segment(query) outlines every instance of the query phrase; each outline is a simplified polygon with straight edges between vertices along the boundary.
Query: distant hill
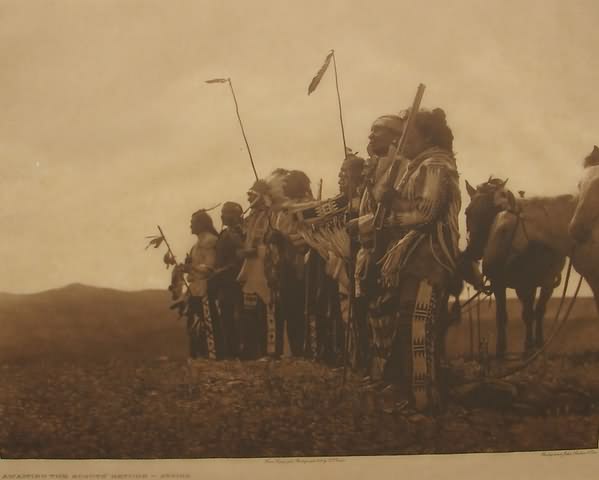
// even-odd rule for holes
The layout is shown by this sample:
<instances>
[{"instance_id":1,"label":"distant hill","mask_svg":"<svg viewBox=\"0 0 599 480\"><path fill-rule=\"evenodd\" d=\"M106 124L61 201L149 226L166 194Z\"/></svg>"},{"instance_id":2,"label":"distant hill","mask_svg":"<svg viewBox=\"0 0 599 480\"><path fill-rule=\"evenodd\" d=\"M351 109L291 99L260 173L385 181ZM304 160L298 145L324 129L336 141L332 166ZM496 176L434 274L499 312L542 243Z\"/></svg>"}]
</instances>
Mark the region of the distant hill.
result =
<instances>
[{"instance_id":1,"label":"distant hill","mask_svg":"<svg viewBox=\"0 0 599 480\"><path fill-rule=\"evenodd\" d=\"M117 356L154 358L164 356L184 358L187 354L187 343L184 321L169 309L170 301L169 292L160 290L124 291L73 284L65 287L33 294L14 294L0 293L0 362L15 361L65 359L109 359ZM594 350L599 351L599 320L593 298L578 298L566 325L551 347L552 351L575 352ZM469 314L465 313L460 324L450 329L447 340L447 348L449 356L457 356L470 352L470 325ZM508 330L510 351L517 352L522 350L524 331L519 302L511 298L508 302L509 319ZM480 305L481 317L481 336L488 338L490 352L494 352L495 336L495 306L484 300ZM549 304L545 325L545 336L551 335L555 313L559 300L554 297ZM474 348L476 352L478 340L476 308L472 310Z\"/></svg>"},{"instance_id":2,"label":"distant hill","mask_svg":"<svg viewBox=\"0 0 599 480\"><path fill-rule=\"evenodd\" d=\"M154 357L162 355L186 355L184 320L179 320L174 312L169 310L170 302L169 291L151 290L129 292L74 284L65 287L32 294L12 294L0 293L0 361L33 359L38 357L49 358L101 358L108 359L116 355L148 355Z\"/></svg>"}]
</instances>

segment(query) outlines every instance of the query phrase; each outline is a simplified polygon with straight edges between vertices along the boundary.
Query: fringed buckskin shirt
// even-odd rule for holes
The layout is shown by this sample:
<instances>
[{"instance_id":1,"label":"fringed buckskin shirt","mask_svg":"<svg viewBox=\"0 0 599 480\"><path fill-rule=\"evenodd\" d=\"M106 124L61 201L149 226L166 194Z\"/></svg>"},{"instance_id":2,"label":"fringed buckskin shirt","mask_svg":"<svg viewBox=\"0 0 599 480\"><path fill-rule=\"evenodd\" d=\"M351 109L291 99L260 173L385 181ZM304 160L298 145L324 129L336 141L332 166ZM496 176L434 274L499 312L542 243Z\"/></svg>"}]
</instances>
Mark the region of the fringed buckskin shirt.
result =
<instances>
[{"instance_id":1,"label":"fringed buckskin shirt","mask_svg":"<svg viewBox=\"0 0 599 480\"><path fill-rule=\"evenodd\" d=\"M437 264L449 273L454 272L458 249L459 234L458 215L461 205L458 174L455 159L452 153L434 146L424 151L412 160L400 159L400 165L394 185L393 199L390 211L385 221L385 229L389 231L390 240L385 253L379 262L383 284L387 286L397 285L399 277L407 263L414 255L432 257ZM389 172L391 162L386 158L379 161L373 186L364 195L361 206L360 229L361 238L368 239L374 233L373 218L383 185ZM357 258L356 277L363 275L367 260L367 249L362 249ZM417 262L409 262L418 270Z\"/></svg>"}]
</instances>

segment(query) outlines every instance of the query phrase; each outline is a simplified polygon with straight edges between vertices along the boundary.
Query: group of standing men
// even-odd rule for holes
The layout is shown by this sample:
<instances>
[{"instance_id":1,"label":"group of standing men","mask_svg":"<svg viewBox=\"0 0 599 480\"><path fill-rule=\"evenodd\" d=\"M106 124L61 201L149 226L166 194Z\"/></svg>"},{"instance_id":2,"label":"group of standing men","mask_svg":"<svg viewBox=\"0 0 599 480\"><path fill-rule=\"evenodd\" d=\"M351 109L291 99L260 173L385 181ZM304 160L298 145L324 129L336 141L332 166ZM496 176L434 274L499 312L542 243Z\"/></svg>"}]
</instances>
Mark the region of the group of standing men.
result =
<instances>
[{"instance_id":1,"label":"group of standing men","mask_svg":"<svg viewBox=\"0 0 599 480\"><path fill-rule=\"evenodd\" d=\"M408 112L380 117L372 124L366 160L348 152L339 172L339 196L323 200L314 198L308 177L302 171L278 169L264 179L257 180L247 194L250 205L246 216L238 203L226 202L222 209L223 231L217 232L207 211L199 210L191 216L191 230L198 238L185 263L174 270L180 275L186 275L189 284L187 310L191 357L258 359L263 357L302 356L323 360L335 366L348 361L354 369L364 372L369 381L395 393L397 399L419 410L436 409L442 402L441 361L448 318L448 297L460 292L455 269L458 253L458 214L461 207L457 167L453 152L453 135L442 109L416 111L400 156L395 147L404 132ZM375 214L383 203L388 206L381 224Z\"/></svg>"}]
</instances>

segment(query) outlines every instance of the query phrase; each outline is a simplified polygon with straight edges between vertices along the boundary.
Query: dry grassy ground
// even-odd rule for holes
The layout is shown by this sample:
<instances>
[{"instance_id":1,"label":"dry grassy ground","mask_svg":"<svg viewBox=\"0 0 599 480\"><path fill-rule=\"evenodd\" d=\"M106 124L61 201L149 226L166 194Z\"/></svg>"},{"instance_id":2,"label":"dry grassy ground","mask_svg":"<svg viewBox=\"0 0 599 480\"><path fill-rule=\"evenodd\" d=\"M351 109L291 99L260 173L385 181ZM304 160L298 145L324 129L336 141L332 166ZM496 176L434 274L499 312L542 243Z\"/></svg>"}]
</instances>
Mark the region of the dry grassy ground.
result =
<instances>
[{"instance_id":1,"label":"dry grassy ground","mask_svg":"<svg viewBox=\"0 0 599 480\"><path fill-rule=\"evenodd\" d=\"M342 388L340 372L309 361L285 360L278 362L222 362L200 361L191 366L186 363L183 325L164 311L166 297L160 292L123 293L77 286L42 296L0 298L0 318L4 332L0 357L0 457L5 458L182 458L252 456L343 455L509 451L596 448L599 419L599 356L590 352L599 330L594 312L581 302L553 356L508 379L507 392L491 389L459 390L447 410L435 418L387 411L380 395L363 387L353 375ZM469 349L469 325L467 320L451 332L449 340L454 366L470 371L457 357ZM510 325L512 350L519 350L518 319L515 315ZM492 312L488 308L481 329L492 333Z\"/></svg>"},{"instance_id":2,"label":"dry grassy ground","mask_svg":"<svg viewBox=\"0 0 599 480\"><path fill-rule=\"evenodd\" d=\"M582 412L558 413L553 402L535 411L521 411L516 407L452 406L436 419L384 412L381 397L361 388L354 377L342 389L340 373L307 361L259 362L246 363L202 361L190 368L185 362L172 360L134 361L124 359L115 361L15 366L5 366L2 372L4 384L0 401L3 410L0 449L3 458L179 458L202 457L332 455L472 452L580 448L596 448L599 411L593 408ZM597 372L597 363L575 366L570 363L560 371L571 377ZM599 403L599 389L595 389L593 401Z\"/></svg>"}]
</instances>

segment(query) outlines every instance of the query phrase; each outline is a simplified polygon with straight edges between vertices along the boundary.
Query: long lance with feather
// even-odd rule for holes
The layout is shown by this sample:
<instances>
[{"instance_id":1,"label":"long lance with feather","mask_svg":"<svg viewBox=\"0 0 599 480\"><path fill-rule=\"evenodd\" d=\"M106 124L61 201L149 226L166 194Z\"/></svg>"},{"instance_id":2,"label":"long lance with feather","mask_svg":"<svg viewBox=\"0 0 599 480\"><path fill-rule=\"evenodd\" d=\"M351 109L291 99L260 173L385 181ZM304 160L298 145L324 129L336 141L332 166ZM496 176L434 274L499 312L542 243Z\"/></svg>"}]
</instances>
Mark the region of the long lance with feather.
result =
<instances>
[{"instance_id":1,"label":"long lance with feather","mask_svg":"<svg viewBox=\"0 0 599 480\"><path fill-rule=\"evenodd\" d=\"M146 248L146 249L152 246L157 249L163 242L167 248L167 253L165 257L165 262L167 265L167 267L178 264L176 257L160 225L156 225L160 235L155 235L147 236L150 240ZM210 211L216 208L221 205L220 203L216 205L207 209L203 209L199 210L205 212ZM188 291L189 289L189 285L186 279L183 277L183 281Z\"/></svg>"},{"instance_id":2,"label":"long lance with feather","mask_svg":"<svg viewBox=\"0 0 599 480\"><path fill-rule=\"evenodd\" d=\"M334 50L330 50L325 59L324 63L313 78L308 88L308 95L314 92L320 83L332 60L333 65L338 106L341 131L344 153L343 158L347 157L348 151L344 126L342 107L336 62L335 52Z\"/></svg>"},{"instance_id":3,"label":"long lance with feather","mask_svg":"<svg viewBox=\"0 0 599 480\"><path fill-rule=\"evenodd\" d=\"M234 89L230 78L216 78L204 81L209 84L228 83L232 96L235 106L236 113L241 130L242 135L245 143L250 160L254 175L257 181L259 179L249 144L241 118L238 104Z\"/></svg>"},{"instance_id":4,"label":"long lance with feather","mask_svg":"<svg viewBox=\"0 0 599 480\"><path fill-rule=\"evenodd\" d=\"M308 88L308 96L316 89L327 70L332 60L334 73L340 124L343 147L343 158L346 159L351 150L348 149L346 140L341 99L335 52L333 48L327 55L323 64L312 80ZM349 258L347 263L348 273L350 280L349 303L348 308L348 319L345 331L343 358L343 385L346 381L347 371L347 360L349 347L350 333L352 324L354 295L355 297L353 276L354 274L352 243L350 239L350 251ZM352 218L353 196L353 185L349 184L347 190L348 203L347 212L348 219Z\"/></svg>"}]
</instances>

